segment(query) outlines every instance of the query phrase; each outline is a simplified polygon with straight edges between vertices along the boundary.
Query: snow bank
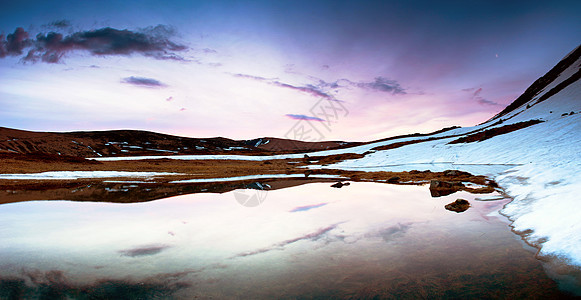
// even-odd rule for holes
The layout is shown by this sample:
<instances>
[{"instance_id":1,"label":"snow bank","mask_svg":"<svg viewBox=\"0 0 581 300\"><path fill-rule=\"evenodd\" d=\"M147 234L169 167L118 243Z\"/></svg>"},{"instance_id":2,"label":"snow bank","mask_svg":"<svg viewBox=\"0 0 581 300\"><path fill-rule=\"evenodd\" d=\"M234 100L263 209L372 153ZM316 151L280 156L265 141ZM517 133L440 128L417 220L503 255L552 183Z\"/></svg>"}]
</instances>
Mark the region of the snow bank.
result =
<instances>
[{"instance_id":1,"label":"snow bank","mask_svg":"<svg viewBox=\"0 0 581 300\"><path fill-rule=\"evenodd\" d=\"M71 180L85 178L105 178L128 177L149 177L169 175L183 175L179 173L155 172L134 172L112 171L55 171L51 172L34 173L20 174L0 174L0 179L23 180L43 180L47 179L54 180Z\"/></svg>"},{"instance_id":2,"label":"snow bank","mask_svg":"<svg viewBox=\"0 0 581 300\"><path fill-rule=\"evenodd\" d=\"M581 169L581 161L559 164L558 165L542 162L521 166L513 169L509 172L498 176L496 180L514 200L505 206L502 213L508 216L514 221L512 225L517 232L523 232L533 229L532 233L526 236L527 241L533 244L542 246L540 255L555 255L566 259L572 264L581 266L581 218L581 204L579 196L581 189L581 179L579 173Z\"/></svg>"}]
</instances>

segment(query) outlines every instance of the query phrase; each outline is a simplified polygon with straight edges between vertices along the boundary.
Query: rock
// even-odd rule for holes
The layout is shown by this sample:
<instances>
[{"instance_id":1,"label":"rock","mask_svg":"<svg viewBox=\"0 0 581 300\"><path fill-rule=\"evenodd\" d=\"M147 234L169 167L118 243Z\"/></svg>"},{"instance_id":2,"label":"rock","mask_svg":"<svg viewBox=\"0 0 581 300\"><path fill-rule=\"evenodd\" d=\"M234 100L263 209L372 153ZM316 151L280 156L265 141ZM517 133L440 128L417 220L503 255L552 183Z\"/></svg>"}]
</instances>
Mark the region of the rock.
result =
<instances>
[{"instance_id":1,"label":"rock","mask_svg":"<svg viewBox=\"0 0 581 300\"><path fill-rule=\"evenodd\" d=\"M347 186L351 184L348 182L342 183L344 182L338 182L332 185L331 186L331 187L338 188L342 188L343 186Z\"/></svg>"},{"instance_id":2,"label":"rock","mask_svg":"<svg viewBox=\"0 0 581 300\"><path fill-rule=\"evenodd\" d=\"M446 176L471 176L473 175L467 172L456 170L447 170L442 173Z\"/></svg>"},{"instance_id":3,"label":"rock","mask_svg":"<svg viewBox=\"0 0 581 300\"><path fill-rule=\"evenodd\" d=\"M431 180L429 189L432 197L439 197L449 195L458 191L465 187L464 186L461 182L452 182L436 180Z\"/></svg>"},{"instance_id":4,"label":"rock","mask_svg":"<svg viewBox=\"0 0 581 300\"><path fill-rule=\"evenodd\" d=\"M457 199L457 200L453 202L446 205L445 204L445 209L459 213L462 212L466 211L470 206L470 204L467 200L463 199Z\"/></svg>"},{"instance_id":5,"label":"rock","mask_svg":"<svg viewBox=\"0 0 581 300\"><path fill-rule=\"evenodd\" d=\"M490 179L487 183L488 185L494 188L498 188L499 187L497 183L495 181L491 180Z\"/></svg>"},{"instance_id":6,"label":"rock","mask_svg":"<svg viewBox=\"0 0 581 300\"><path fill-rule=\"evenodd\" d=\"M400 179L400 177L396 176L392 177L387 180L387 183L398 183Z\"/></svg>"},{"instance_id":7,"label":"rock","mask_svg":"<svg viewBox=\"0 0 581 300\"><path fill-rule=\"evenodd\" d=\"M313 171L311 170L306 170L304 173L306 179L311 173L312 175Z\"/></svg>"}]
</instances>

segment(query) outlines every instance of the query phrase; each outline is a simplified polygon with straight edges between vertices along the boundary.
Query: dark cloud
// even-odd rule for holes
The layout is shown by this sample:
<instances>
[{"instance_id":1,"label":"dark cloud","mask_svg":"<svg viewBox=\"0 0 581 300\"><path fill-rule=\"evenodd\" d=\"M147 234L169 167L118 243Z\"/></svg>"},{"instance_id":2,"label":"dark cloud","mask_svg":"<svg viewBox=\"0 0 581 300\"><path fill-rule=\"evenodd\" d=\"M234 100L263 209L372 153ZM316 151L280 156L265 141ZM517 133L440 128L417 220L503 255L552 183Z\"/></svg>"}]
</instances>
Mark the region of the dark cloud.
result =
<instances>
[{"instance_id":1,"label":"dark cloud","mask_svg":"<svg viewBox=\"0 0 581 300\"><path fill-rule=\"evenodd\" d=\"M71 26L71 25L70 21L63 19L61 20L57 20L52 22L47 25L50 27L52 27L60 29L66 28Z\"/></svg>"},{"instance_id":2,"label":"dark cloud","mask_svg":"<svg viewBox=\"0 0 581 300\"><path fill-rule=\"evenodd\" d=\"M118 251L124 256L134 257L141 256L148 256L157 254L161 252L166 249L170 248L170 246L166 245L148 245L150 246L146 246L129 249Z\"/></svg>"},{"instance_id":3,"label":"dark cloud","mask_svg":"<svg viewBox=\"0 0 581 300\"><path fill-rule=\"evenodd\" d=\"M21 28L17 28L15 32L6 36L4 41L4 36L0 36L0 57L22 55L24 50L28 50L27 55L23 57L23 61L32 62L40 61L50 63L58 63L66 54L78 51L84 51L96 56L127 55L138 54L162 60L185 60L175 52L185 51L188 47L169 40L176 33L171 27L160 25L138 31L120 30L108 27L87 31L81 31L66 35L56 32L40 33L33 39L29 38L29 34ZM61 20L54 24L65 25Z\"/></svg>"},{"instance_id":4,"label":"dark cloud","mask_svg":"<svg viewBox=\"0 0 581 300\"><path fill-rule=\"evenodd\" d=\"M157 88L166 87L167 85L155 79L143 77L130 76L132 77L123 78L122 83L132 84L133 85L147 87ZM172 100L167 100L170 101Z\"/></svg>"},{"instance_id":5,"label":"dark cloud","mask_svg":"<svg viewBox=\"0 0 581 300\"><path fill-rule=\"evenodd\" d=\"M297 114L287 114L284 116L286 116L292 119L297 120L317 121L321 121L319 122L326 121L322 119L317 117L303 115Z\"/></svg>"},{"instance_id":6,"label":"dark cloud","mask_svg":"<svg viewBox=\"0 0 581 300\"><path fill-rule=\"evenodd\" d=\"M356 86L361 88L375 90L390 93L394 95L401 94L401 95L406 94L405 88L402 88L398 82L394 80L387 79L380 76L375 78L373 82L362 82L356 83Z\"/></svg>"},{"instance_id":7,"label":"dark cloud","mask_svg":"<svg viewBox=\"0 0 581 300\"><path fill-rule=\"evenodd\" d=\"M23 54L23 50L33 44L29 37L29 35L23 28L19 27L13 33L6 36L0 33L0 58L8 56L17 56Z\"/></svg>"}]
</instances>

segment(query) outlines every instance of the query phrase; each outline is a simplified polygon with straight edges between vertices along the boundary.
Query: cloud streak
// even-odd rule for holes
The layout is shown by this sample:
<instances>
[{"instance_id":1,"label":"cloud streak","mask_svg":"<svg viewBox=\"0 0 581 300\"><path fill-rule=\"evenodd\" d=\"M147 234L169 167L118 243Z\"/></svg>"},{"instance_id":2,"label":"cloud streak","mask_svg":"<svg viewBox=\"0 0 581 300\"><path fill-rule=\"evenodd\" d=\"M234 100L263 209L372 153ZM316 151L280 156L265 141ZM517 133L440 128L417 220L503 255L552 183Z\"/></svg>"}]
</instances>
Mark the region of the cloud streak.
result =
<instances>
[{"instance_id":1,"label":"cloud streak","mask_svg":"<svg viewBox=\"0 0 581 300\"><path fill-rule=\"evenodd\" d=\"M391 80L380 76L374 78L374 81L370 82L363 82L355 83L356 86L363 89L373 90L390 93L394 95L402 95L406 94L405 88L402 88L398 82L394 80Z\"/></svg>"},{"instance_id":2,"label":"cloud streak","mask_svg":"<svg viewBox=\"0 0 581 300\"><path fill-rule=\"evenodd\" d=\"M258 249L253 251L245 252L238 254L231 258L243 257L250 256L267 252L277 249L280 249L290 244L303 240L308 240L315 241L321 238L331 231L337 227L340 223L334 224L327 227L321 228L314 232L301 236L283 241L264 248Z\"/></svg>"},{"instance_id":3,"label":"cloud streak","mask_svg":"<svg viewBox=\"0 0 581 300\"><path fill-rule=\"evenodd\" d=\"M462 91L467 92L472 92L471 99L474 100L483 105L487 105L494 106L500 105L500 104L494 101L489 100L482 97L481 94L483 90L482 88L469 88L465 89L462 89Z\"/></svg>"},{"instance_id":4,"label":"cloud streak","mask_svg":"<svg viewBox=\"0 0 581 300\"><path fill-rule=\"evenodd\" d=\"M76 52L86 52L95 56L126 56L137 54L161 60L183 60L185 59L176 53L189 49L185 46L174 42L170 39L175 33L172 28L164 25L160 25L136 31L122 30L109 27L86 31L80 31L67 35L55 32L40 33L34 38L29 38L29 33L19 26L13 33L6 36L0 35L0 58L8 56L21 56L26 49L27 54L21 59L26 62L34 62L57 63L61 61L65 55ZM57 21L53 26L69 26L67 22Z\"/></svg>"},{"instance_id":5,"label":"cloud streak","mask_svg":"<svg viewBox=\"0 0 581 300\"><path fill-rule=\"evenodd\" d=\"M130 76L132 77L123 78L121 82L124 83L133 85L138 86L156 88L162 88L167 86L167 85L155 79L151 78L142 77ZM171 98L169 98L165 100L170 101L174 98L173 97L169 97Z\"/></svg>"},{"instance_id":6,"label":"cloud streak","mask_svg":"<svg viewBox=\"0 0 581 300\"><path fill-rule=\"evenodd\" d=\"M331 100L335 100L335 98L329 94L322 91L317 87L313 85L300 86L296 86L285 83L279 82L280 81L276 81L272 82L273 85L298 91L301 92L309 94L316 97L319 97Z\"/></svg>"},{"instance_id":7,"label":"cloud streak","mask_svg":"<svg viewBox=\"0 0 581 300\"><path fill-rule=\"evenodd\" d=\"M61 29L66 28L71 26L71 22L65 19L61 19L63 20L57 20L52 22L47 25L50 27L57 28Z\"/></svg>"},{"instance_id":8,"label":"cloud streak","mask_svg":"<svg viewBox=\"0 0 581 300\"><path fill-rule=\"evenodd\" d=\"M300 120L313 121L317 121L321 122L326 120L316 117L299 114L287 114L284 116L286 116L294 120Z\"/></svg>"},{"instance_id":9,"label":"cloud streak","mask_svg":"<svg viewBox=\"0 0 581 300\"><path fill-rule=\"evenodd\" d=\"M300 206L296 207L289 212L299 212L306 211L324 206L328 204L329 203L318 203L320 204L308 205L304 206Z\"/></svg>"},{"instance_id":10,"label":"cloud streak","mask_svg":"<svg viewBox=\"0 0 581 300\"><path fill-rule=\"evenodd\" d=\"M232 74L232 76L240 78L244 78L267 83L279 87L293 90L308 94L309 94L315 97L329 99L327 100L337 101L333 96L323 91L322 88L311 84L308 84L304 86L297 86L286 83L276 80L276 78L272 79L266 78L264 77L237 73L239 74Z\"/></svg>"},{"instance_id":11,"label":"cloud streak","mask_svg":"<svg viewBox=\"0 0 581 300\"><path fill-rule=\"evenodd\" d=\"M121 250L118 252L124 256L133 257L144 256L148 256L157 254L168 248L170 248L170 246L164 245L148 245L150 246L146 246L129 249L123 250Z\"/></svg>"}]
</instances>

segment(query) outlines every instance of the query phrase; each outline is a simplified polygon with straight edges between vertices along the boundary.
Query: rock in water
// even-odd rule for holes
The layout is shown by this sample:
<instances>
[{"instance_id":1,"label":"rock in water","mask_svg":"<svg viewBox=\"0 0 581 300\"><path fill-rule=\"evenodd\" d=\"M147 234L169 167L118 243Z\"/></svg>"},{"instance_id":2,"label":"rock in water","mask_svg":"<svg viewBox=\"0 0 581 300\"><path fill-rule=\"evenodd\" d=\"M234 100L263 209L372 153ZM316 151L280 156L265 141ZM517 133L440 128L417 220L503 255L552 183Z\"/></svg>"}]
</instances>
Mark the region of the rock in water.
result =
<instances>
[{"instance_id":1,"label":"rock in water","mask_svg":"<svg viewBox=\"0 0 581 300\"><path fill-rule=\"evenodd\" d=\"M342 183L344 182L338 182L330 186L336 188L341 188L341 187L350 185L350 183L348 182Z\"/></svg>"},{"instance_id":2,"label":"rock in water","mask_svg":"<svg viewBox=\"0 0 581 300\"><path fill-rule=\"evenodd\" d=\"M445 204L445 209L459 213L462 212L466 211L470 206L470 204L467 200L463 199L457 199L457 200L453 202L446 205Z\"/></svg>"},{"instance_id":3,"label":"rock in water","mask_svg":"<svg viewBox=\"0 0 581 300\"><path fill-rule=\"evenodd\" d=\"M458 191L464 188L464 184L460 182L452 182L436 180L431 180L429 189L432 196L433 197L437 197L449 195Z\"/></svg>"}]
</instances>

